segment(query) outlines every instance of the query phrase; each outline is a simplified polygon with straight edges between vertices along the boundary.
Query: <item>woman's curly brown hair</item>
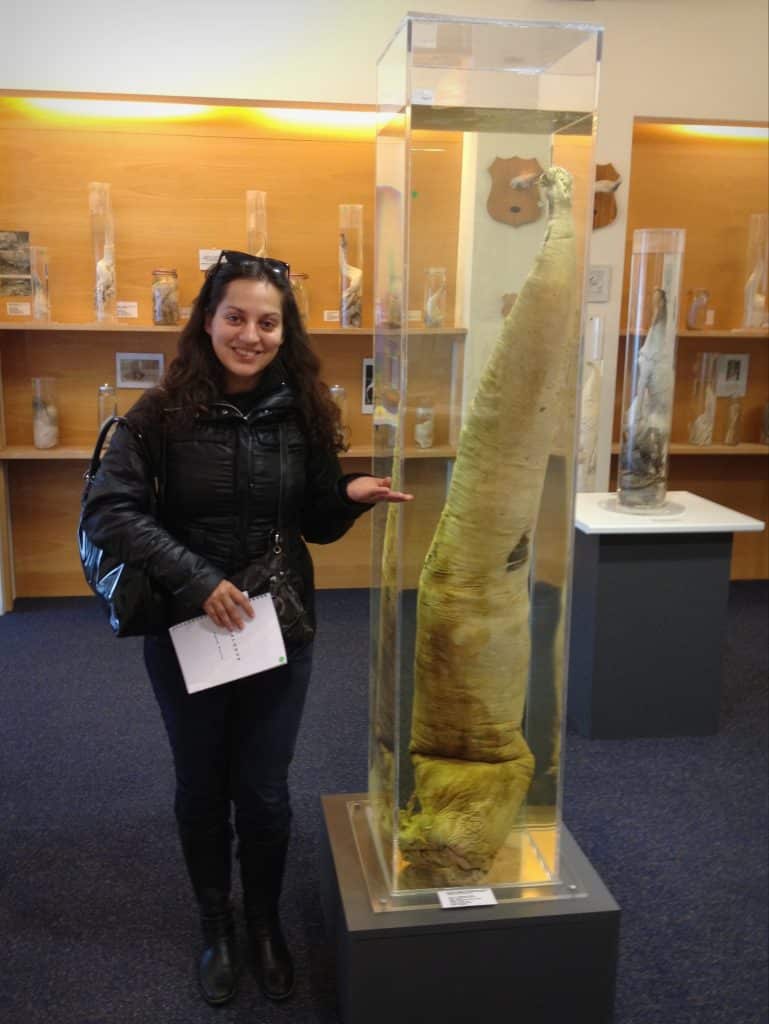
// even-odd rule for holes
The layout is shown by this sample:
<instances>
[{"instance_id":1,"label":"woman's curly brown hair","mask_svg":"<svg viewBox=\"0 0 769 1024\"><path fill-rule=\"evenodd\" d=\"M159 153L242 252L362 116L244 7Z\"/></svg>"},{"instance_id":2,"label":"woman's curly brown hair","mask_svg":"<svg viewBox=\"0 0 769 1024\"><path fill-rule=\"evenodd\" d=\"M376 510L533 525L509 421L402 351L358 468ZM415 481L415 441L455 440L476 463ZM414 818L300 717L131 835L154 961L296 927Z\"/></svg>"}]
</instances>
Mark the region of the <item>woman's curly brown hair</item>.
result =
<instances>
[{"instance_id":1,"label":"woman's curly brown hair","mask_svg":"<svg viewBox=\"0 0 769 1024\"><path fill-rule=\"evenodd\" d=\"M190 317L180 336L176 355L169 365L159 389L165 400L170 400L191 415L209 407L225 393L225 370L214 352L210 336L205 327L206 318L214 313L223 299L230 282L242 278L269 283L280 291L282 300L283 340L280 351L280 359L296 392L302 428L312 444L334 451L344 450L339 409L331 399L328 387L320 378L320 361L312 350L287 275L278 275L258 260L234 265L223 261L209 270L203 286L193 305Z\"/></svg>"}]
</instances>

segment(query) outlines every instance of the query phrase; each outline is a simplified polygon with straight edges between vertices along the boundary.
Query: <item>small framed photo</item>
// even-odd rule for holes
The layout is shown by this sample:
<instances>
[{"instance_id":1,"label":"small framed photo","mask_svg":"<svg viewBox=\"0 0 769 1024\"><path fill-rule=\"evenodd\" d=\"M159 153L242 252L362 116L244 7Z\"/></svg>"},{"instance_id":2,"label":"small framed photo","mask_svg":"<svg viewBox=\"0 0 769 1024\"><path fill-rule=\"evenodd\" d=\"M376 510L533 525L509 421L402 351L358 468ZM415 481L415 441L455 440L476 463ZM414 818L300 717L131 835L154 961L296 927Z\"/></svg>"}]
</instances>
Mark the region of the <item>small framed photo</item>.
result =
<instances>
[{"instance_id":1,"label":"small framed photo","mask_svg":"<svg viewBox=\"0 0 769 1024\"><path fill-rule=\"evenodd\" d=\"M742 397L746 395L749 361L749 354L719 354L717 361L716 376L716 397Z\"/></svg>"},{"instance_id":2,"label":"small framed photo","mask_svg":"<svg viewBox=\"0 0 769 1024\"><path fill-rule=\"evenodd\" d=\"M611 273L611 266L607 265L596 265L589 268L587 284L587 302L608 302L610 297Z\"/></svg>"},{"instance_id":3,"label":"small framed photo","mask_svg":"<svg viewBox=\"0 0 769 1024\"><path fill-rule=\"evenodd\" d=\"M141 353L119 352L116 355L116 380L118 388L133 388L144 389L156 386L161 380L164 370L164 355L160 353Z\"/></svg>"},{"instance_id":4,"label":"small framed photo","mask_svg":"<svg viewBox=\"0 0 769 1024\"><path fill-rule=\"evenodd\" d=\"M362 385L361 389L362 399L361 411L365 414L373 414L374 410L374 358L364 358L362 364Z\"/></svg>"}]
</instances>

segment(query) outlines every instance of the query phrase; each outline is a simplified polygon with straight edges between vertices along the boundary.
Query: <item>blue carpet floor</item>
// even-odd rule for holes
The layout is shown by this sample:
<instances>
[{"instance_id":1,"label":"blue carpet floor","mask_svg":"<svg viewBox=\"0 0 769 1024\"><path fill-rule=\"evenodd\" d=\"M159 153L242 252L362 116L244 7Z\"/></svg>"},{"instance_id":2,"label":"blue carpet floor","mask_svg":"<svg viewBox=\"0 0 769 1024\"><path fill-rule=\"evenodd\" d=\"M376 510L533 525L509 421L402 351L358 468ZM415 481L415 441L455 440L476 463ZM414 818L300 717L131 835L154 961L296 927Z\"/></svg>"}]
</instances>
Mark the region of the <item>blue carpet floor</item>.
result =
<instances>
[{"instance_id":1,"label":"blue carpet floor","mask_svg":"<svg viewBox=\"0 0 769 1024\"><path fill-rule=\"evenodd\" d=\"M198 1024L337 1024L331 951L325 938L318 894L317 848L321 825L319 793L359 792L366 788L367 604L363 591L320 592L320 629L312 688L293 768L295 826L284 901L286 929L299 966L296 993L286 1005L266 1005L248 975L234 1004L212 1011L197 996L191 964L199 933L177 847L171 811L173 772L164 734L141 663L140 640L115 641L89 599L25 600L0 621L0 676L4 700L0 726L0 1019L6 1024ZM767 585L748 583L732 585L720 729L715 737L597 742L569 735L566 744L564 819L623 910L615 1024L767 1024Z\"/></svg>"}]
</instances>

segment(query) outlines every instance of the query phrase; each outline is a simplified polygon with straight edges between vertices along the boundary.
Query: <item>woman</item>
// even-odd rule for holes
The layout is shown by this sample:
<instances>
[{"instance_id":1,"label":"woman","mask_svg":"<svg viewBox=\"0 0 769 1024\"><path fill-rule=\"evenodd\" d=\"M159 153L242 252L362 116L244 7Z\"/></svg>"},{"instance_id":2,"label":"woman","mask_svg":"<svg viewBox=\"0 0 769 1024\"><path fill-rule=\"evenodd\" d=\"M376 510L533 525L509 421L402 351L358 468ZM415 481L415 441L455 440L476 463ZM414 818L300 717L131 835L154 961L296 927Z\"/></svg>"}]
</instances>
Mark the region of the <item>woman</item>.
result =
<instances>
[{"instance_id":1,"label":"woman","mask_svg":"<svg viewBox=\"0 0 769 1024\"><path fill-rule=\"evenodd\" d=\"M319 362L311 350L290 286L287 263L225 250L207 276L162 384L144 395L127 415L128 427L118 427L88 497L84 517L91 538L126 561L141 564L167 591L177 619L205 612L217 626L237 630L253 611L233 577L263 555L277 520L282 461L284 498L280 515L288 560L304 581L304 603L312 616L313 567L304 540L325 544L342 537L359 515L378 501L407 502L412 496L391 490L389 478L341 474L337 453L341 435L338 411L319 379ZM310 676L311 645L289 653L288 664L250 678L188 694L167 632L145 638L145 661L170 740L176 772L175 810L185 862L201 913L204 947L197 969L203 999L216 1006L235 995L240 964L230 899L232 803L247 923L256 975L267 997L285 999L293 985L293 965L280 928L278 905L289 838L291 812L287 778ZM154 478L162 480L159 518L151 515Z\"/></svg>"}]
</instances>

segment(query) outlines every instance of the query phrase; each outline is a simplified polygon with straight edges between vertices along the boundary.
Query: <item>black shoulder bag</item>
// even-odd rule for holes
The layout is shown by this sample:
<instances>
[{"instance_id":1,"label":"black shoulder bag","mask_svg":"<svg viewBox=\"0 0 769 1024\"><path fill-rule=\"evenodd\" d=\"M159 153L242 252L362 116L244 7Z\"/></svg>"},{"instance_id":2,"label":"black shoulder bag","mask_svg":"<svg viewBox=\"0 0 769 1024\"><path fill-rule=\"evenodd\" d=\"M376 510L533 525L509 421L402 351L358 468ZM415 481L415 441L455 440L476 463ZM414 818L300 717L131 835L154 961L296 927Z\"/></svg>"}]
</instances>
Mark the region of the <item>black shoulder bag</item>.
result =
<instances>
[{"instance_id":1,"label":"black shoulder bag","mask_svg":"<svg viewBox=\"0 0 769 1024\"><path fill-rule=\"evenodd\" d=\"M314 638L315 628L310 615L304 605L304 581L302 575L290 566L284 547L286 539L283 530L283 516L285 497L285 481L288 465L288 451L285 422L279 425L280 437L280 475L277 520L276 528L271 532L268 551L259 559L234 576L232 582L251 596L269 592L273 601L287 650L296 651L307 645Z\"/></svg>"},{"instance_id":2,"label":"black shoulder bag","mask_svg":"<svg viewBox=\"0 0 769 1024\"><path fill-rule=\"evenodd\" d=\"M131 430L147 451L144 437L124 417L111 417L101 428L85 478L86 482L81 499L81 510L78 528L78 544L81 563L86 581L107 614L113 632L120 637L159 633L167 628L167 596L160 586L155 584L141 566L124 562L97 545L89 538L83 523L83 507L101 463L102 450L109 431L114 425L121 424ZM157 514L161 500L162 476L155 475L150 513Z\"/></svg>"}]
</instances>

